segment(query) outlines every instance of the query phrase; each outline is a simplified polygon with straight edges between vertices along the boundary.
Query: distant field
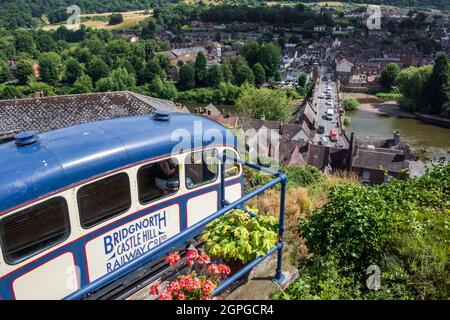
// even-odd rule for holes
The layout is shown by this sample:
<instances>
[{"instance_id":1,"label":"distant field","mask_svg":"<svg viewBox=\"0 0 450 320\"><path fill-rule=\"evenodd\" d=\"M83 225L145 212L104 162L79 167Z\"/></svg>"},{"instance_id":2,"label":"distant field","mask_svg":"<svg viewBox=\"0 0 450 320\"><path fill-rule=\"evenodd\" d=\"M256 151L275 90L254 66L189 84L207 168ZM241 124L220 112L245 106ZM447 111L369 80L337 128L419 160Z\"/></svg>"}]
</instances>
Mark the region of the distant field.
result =
<instances>
[{"instance_id":1,"label":"distant field","mask_svg":"<svg viewBox=\"0 0 450 320\"><path fill-rule=\"evenodd\" d=\"M334 1L329 1L325 2L318 2L317 4L320 6L327 6L338 7L343 6L343 3L342 2Z\"/></svg>"},{"instance_id":2,"label":"distant field","mask_svg":"<svg viewBox=\"0 0 450 320\"><path fill-rule=\"evenodd\" d=\"M146 18L151 16L151 9L149 14L144 14L144 10L139 11L119 12L98 13L88 14L81 14L82 20L88 19L90 17L94 18L81 22L84 26L97 29L118 30L130 28L138 24L138 23ZM121 13L124 19L122 23L115 25L109 25L107 21L96 20L95 17L106 17L114 13ZM51 30L55 30L61 26L64 26L68 29L75 29L77 25L57 24L50 24L43 27L42 29L46 31Z\"/></svg>"}]
</instances>

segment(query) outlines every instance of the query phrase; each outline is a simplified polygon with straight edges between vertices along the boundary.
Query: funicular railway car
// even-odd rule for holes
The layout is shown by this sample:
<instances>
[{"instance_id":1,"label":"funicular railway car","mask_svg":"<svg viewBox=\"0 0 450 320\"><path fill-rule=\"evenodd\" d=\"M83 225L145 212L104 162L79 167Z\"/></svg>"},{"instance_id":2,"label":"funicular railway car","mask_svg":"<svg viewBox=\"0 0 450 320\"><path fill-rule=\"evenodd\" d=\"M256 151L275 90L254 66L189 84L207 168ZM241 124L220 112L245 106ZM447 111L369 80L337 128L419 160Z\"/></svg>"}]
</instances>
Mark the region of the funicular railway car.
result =
<instances>
[{"instance_id":1,"label":"funicular railway car","mask_svg":"<svg viewBox=\"0 0 450 320\"><path fill-rule=\"evenodd\" d=\"M217 211L221 196L231 202L241 197L243 190L242 166L234 160L222 166L213 161L219 151L239 158L235 137L226 128L206 118L189 114L157 112L153 115L131 117L88 123L44 133L26 132L16 135L15 140L0 145L0 299L61 299L73 294L103 276L125 265ZM224 167L225 195L219 180Z\"/></svg>"}]
</instances>

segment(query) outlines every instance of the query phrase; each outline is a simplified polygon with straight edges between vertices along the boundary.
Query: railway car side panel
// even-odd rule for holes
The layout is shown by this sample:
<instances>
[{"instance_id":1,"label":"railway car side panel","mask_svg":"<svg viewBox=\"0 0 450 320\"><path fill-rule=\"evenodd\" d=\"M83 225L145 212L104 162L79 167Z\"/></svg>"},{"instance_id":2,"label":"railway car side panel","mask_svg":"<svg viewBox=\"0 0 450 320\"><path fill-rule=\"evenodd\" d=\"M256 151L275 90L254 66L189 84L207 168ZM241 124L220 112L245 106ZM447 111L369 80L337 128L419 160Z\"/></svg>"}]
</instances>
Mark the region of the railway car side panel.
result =
<instances>
[{"instance_id":1,"label":"railway car side panel","mask_svg":"<svg viewBox=\"0 0 450 320\"><path fill-rule=\"evenodd\" d=\"M178 204L174 204L151 212L98 236L86 243L85 250L87 261L88 277L89 283L108 273L124 265L180 232L180 208Z\"/></svg>"}]
</instances>

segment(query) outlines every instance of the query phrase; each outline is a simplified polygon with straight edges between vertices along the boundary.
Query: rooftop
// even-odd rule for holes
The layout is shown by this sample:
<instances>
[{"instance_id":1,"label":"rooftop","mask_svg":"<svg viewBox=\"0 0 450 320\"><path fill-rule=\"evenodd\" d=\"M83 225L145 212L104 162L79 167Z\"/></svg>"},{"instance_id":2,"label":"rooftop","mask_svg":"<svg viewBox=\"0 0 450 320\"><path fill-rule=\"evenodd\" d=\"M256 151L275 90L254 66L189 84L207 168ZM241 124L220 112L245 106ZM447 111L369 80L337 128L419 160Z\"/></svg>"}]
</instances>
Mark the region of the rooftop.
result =
<instances>
[{"instance_id":1,"label":"rooftop","mask_svg":"<svg viewBox=\"0 0 450 320\"><path fill-rule=\"evenodd\" d=\"M0 134L5 132L16 131L35 130L39 132L45 132L92 121L97 121L129 116L151 114L157 109L172 112L179 111L173 102L154 98L126 91L121 92L94 93L44 97L42 98L31 98L7 100L0 100Z\"/></svg>"}]
</instances>

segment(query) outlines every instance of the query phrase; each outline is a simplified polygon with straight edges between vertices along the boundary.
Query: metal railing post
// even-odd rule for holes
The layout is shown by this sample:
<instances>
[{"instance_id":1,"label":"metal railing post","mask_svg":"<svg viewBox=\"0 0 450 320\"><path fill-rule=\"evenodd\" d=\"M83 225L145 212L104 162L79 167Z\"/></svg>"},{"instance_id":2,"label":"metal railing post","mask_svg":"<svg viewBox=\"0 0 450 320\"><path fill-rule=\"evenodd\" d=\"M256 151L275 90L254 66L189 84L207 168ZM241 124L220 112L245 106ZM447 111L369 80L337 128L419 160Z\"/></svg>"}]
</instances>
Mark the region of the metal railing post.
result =
<instances>
[{"instance_id":1,"label":"metal railing post","mask_svg":"<svg viewBox=\"0 0 450 320\"><path fill-rule=\"evenodd\" d=\"M225 152L224 152L220 154L221 170L221 182L220 186L221 188L220 207L222 208L226 205L225 192L225 166L226 156Z\"/></svg>"},{"instance_id":2,"label":"metal railing post","mask_svg":"<svg viewBox=\"0 0 450 320\"><path fill-rule=\"evenodd\" d=\"M283 281L284 277L282 271L282 262L283 248L284 240L285 220L284 222L285 206L286 192L287 176L282 173L277 175L281 178L280 203L280 212L278 229L279 237L279 243L277 257L277 265L275 277L275 281L279 283Z\"/></svg>"}]
</instances>

